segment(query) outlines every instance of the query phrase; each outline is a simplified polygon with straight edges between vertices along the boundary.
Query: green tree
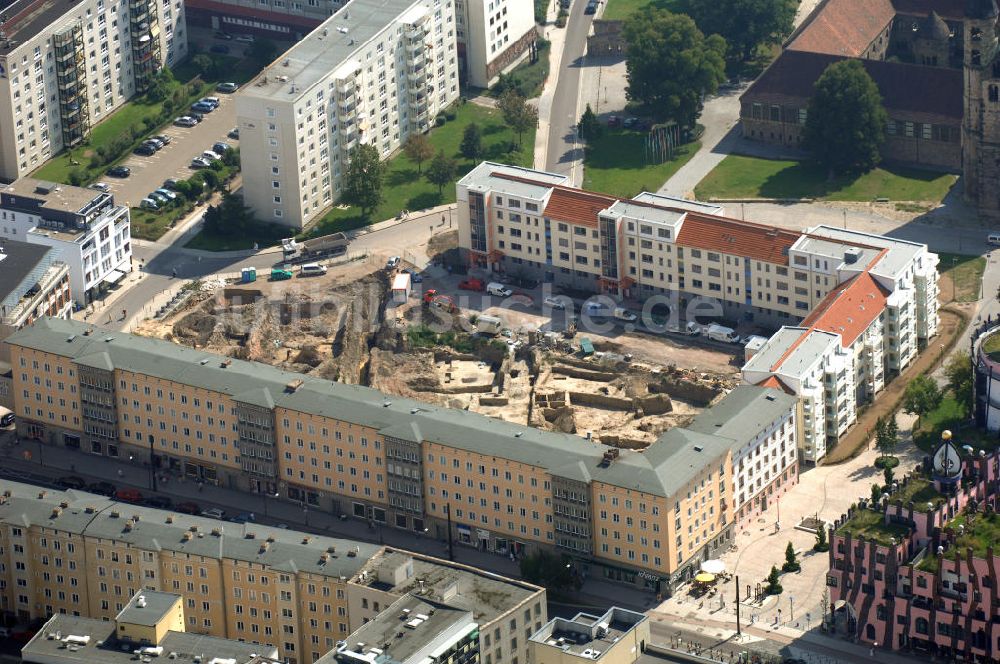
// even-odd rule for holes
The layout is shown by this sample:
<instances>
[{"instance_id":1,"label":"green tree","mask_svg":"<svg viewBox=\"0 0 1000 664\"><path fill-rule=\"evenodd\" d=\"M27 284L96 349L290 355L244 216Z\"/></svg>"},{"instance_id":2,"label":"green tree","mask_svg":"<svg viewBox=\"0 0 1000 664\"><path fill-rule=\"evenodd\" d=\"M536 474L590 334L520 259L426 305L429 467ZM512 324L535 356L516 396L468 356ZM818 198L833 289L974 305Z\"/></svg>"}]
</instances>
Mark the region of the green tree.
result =
<instances>
[{"instance_id":1,"label":"green tree","mask_svg":"<svg viewBox=\"0 0 1000 664\"><path fill-rule=\"evenodd\" d=\"M825 524L820 524L820 525L816 533L816 541L813 546L813 549L818 552L826 552L829 548Z\"/></svg>"},{"instance_id":2,"label":"green tree","mask_svg":"<svg viewBox=\"0 0 1000 664\"><path fill-rule=\"evenodd\" d=\"M413 162L418 166L418 174L421 174L422 163L434 155L433 147L430 143L426 135L419 133L412 133L407 139L403 146L404 154Z\"/></svg>"},{"instance_id":3,"label":"green tree","mask_svg":"<svg viewBox=\"0 0 1000 664\"><path fill-rule=\"evenodd\" d=\"M208 55L203 53L199 53L191 58L191 63L203 78L208 77L210 72L212 72L215 66L214 60Z\"/></svg>"},{"instance_id":4,"label":"green tree","mask_svg":"<svg viewBox=\"0 0 1000 664\"><path fill-rule=\"evenodd\" d=\"M785 554L785 561L781 569L786 572L795 572L799 571L801 567L799 563L792 543L789 541L786 547Z\"/></svg>"},{"instance_id":5,"label":"green tree","mask_svg":"<svg viewBox=\"0 0 1000 664\"><path fill-rule=\"evenodd\" d=\"M777 566L772 566L771 570L766 579L767 583L766 590L768 594L775 595L782 594L783 590L780 580L779 572Z\"/></svg>"},{"instance_id":6,"label":"green tree","mask_svg":"<svg viewBox=\"0 0 1000 664\"><path fill-rule=\"evenodd\" d=\"M888 118L876 85L859 60L844 60L830 65L815 83L813 95L809 103L804 133L804 146L833 174L868 172L881 160L880 150Z\"/></svg>"},{"instance_id":7,"label":"green tree","mask_svg":"<svg viewBox=\"0 0 1000 664\"><path fill-rule=\"evenodd\" d=\"M883 417L878 418L876 425L876 447L883 458L893 456L895 450L898 444L898 427L895 416L895 411Z\"/></svg>"},{"instance_id":8,"label":"green tree","mask_svg":"<svg viewBox=\"0 0 1000 664\"><path fill-rule=\"evenodd\" d=\"M894 473L893 468L889 467L885 467L883 470L883 475L887 493L889 490L890 492L894 479Z\"/></svg>"},{"instance_id":9,"label":"green tree","mask_svg":"<svg viewBox=\"0 0 1000 664\"><path fill-rule=\"evenodd\" d=\"M660 120L672 119L684 127L692 127L701 110L703 97L716 91L725 76L725 64L726 42L717 34L706 38L689 16L677 14L648 5L628 18L623 29L623 35L628 44L627 69L627 95L629 99L642 103Z\"/></svg>"},{"instance_id":10,"label":"green tree","mask_svg":"<svg viewBox=\"0 0 1000 664\"><path fill-rule=\"evenodd\" d=\"M268 39L256 39L250 46L247 53L248 58L260 67L266 66L274 60L278 53L277 45L272 41Z\"/></svg>"},{"instance_id":11,"label":"green tree","mask_svg":"<svg viewBox=\"0 0 1000 664\"><path fill-rule=\"evenodd\" d=\"M351 151L348 165L343 180L343 187L342 200L347 203L359 207L363 217L367 217L382 200L383 177L385 168L379 157L378 151L374 146L366 144L360 144Z\"/></svg>"},{"instance_id":12,"label":"green tree","mask_svg":"<svg viewBox=\"0 0 1000 664\"><path fill-rule=\"evenodd\" d=\"M589 103L588 103L578 123L578 132L581 138L590 141L600 137L603 129L596 115L593 111Z\"/></svg>"},{"instance_id":13,"label":"green tree","mask_svg":"<svg viewBox=\"0 0 1000 664\"><path fill-rule=\"evenodd\" d=\"M881 497L883 492L882 487L876 483L871 485L871 501L874 506L879 501Z\"/></svg>"},{"instance_id":14,"label":"green tree","mask_svg":"<svg viewBox=\"0 0 1000 664\"><path fill-rule=\"evenodd\" d=\"M919 418L937 408L942 400L942 393L936 382L928 376L922 375L915 378L906 386L902 401L902 407L905 412L915 415Z\"/></svg>"},{"instance_id":15,"label":"green tree","mask_svg":"<svg viewBox=\"0 0 1000 664\"><path fill-rule=\"evenodd\" d=\"M241 198L225 191L218 206L209 206L206 210L204 217L204 228L208 233L221 236L236 236L244 234L253 229L254 222L251 212L243 203Z\"/></svg>"},{"instance_id":16,"label":"green tree","mask_svg":"<svg viewBox=\"0 0 1000 664\"><path fill-rule=\"evenodd\" d=\"M961 352L952 356L945 368L945 375L947 379L948 387L954 397L962 406L966 415L970 413L973 405L974 393L973 383L974 379L972 362L968 353Z\"/></svg>"},{"instance_id":17,"label":"green tree","mask_svg":"<svg viewBox=\"0 0 1000 664\"><path fill-rule=\"evenodd\" d=\"M518 136L517 144L520 148L523 134L527 131L536 127L538 123L538 112L536 108L528 104L525 98L513 89L507 89L499 99L497 104L502 113L505 122Z\"/></svg>"},{"instance_id":18,"label":"green tree","mask_svg":"<svg viewBox=\"0 0 1000 664\"><path fill-rule=\"evenodd\" d=\"M438 186L439 192L439 196L442 195L444 186L450 183L455 179L458 169L457 162L452 158L446 155L443 150L440 150L430 163L426 177L429 182Z\"/></svg>"},{"instance_id":19,"label":"green tree","mask_svg":"<svg viewBox=\"0 0 1000 664\"><path fill-rule=\"evenodd\" d=\"M568 556L562 556L543 550L539 550L534 553L526 555L520 560L520 571L523 578L530 582L543 586L552 591L561 591L571 589L578 589L581 585L579 577L573 570L571 560Z\"/></svg>"},{"instance_id":20,"label":"green tree","mask_svg":"<svg viewBox=\"0 0 1000 664\"><path fill-rule=\"evenodd\" d=\"M465 128L460 146L460 150L462 155L473 161L478 160L484 153L481 130L477 124L472 122Z\"/></svg>"},{"instance_id":21,"label":"green tree","mask_svg":"<svg viewBox=\"0 0 1000 664\"><path fill-rule=\"evenodd\" d=\"M685 10L702 30L710 30L717 33L725 39L729 47L729 57L744 62L752 58L758 46L778 44L792 31L798 0L687 0Z\"/></svg>"}]
</instances>

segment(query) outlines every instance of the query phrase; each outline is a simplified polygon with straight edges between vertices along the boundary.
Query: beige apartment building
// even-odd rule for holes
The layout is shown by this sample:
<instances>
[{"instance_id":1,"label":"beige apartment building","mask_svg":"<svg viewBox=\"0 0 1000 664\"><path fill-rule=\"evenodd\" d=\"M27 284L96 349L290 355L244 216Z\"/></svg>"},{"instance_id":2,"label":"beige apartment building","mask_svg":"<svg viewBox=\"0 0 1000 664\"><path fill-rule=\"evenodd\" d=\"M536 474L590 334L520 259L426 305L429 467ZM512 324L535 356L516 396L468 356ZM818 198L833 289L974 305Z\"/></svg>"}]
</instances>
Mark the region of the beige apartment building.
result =
<instances>
[{"instance_id":1,"label":"beige apartment building","mask_svg":"<svg viewBox=\"0 0 1000 664\"><path fill-rule=\"evenodd\" d=\"M92 128L128 100L144 93L162 65L175 65L187 55L187 36L182 0L86 0L70 3L53 0L18 0L5 6L3 27L0 33L0 182L10 182L29 174L63 149L78 146Z\"/></svg>"},{"instance_id":2,"label":"beige apartment building","mask_svg":"<svg viewBox=\"0 0 1000 664\"><path fill-rule=\"evenodd\" d=\"M98 330L80 322L45 319L8 338L12 368L12 388L20 435L100 455L145 461L186 474L191 479L281 496L309 507L432 536L504 555L519 555L538 548L554 548L575 556L591 574L665 592L697 571L700 561L729 545L734 507L732 458L735 440L685 429L669 430L645 452L621 450L576 436L538 430L459 411L212 354L160 340ZM191 617L203 618L189 607Z\"/></svg>"},{"instance_id":3,"label":"beige apartment building","mask_svg":"<svg viewBox=\"0 0 1000 664\"><path fill-rule=\"evenodd\" d=\"M49 490L7 481L0 482L0 610L24 621L59 614L120 621L129 614L137 592L154 591L180 596L185 632L263 644L273 644L286 662L314 662L361 625L410 592L466 610L475 609L483 625L503 625L504 633L519 633L547 620L544 590L535 586L426 556L396 551L361 542L320 536L249 523L242 525L116 502L86 492ZM508 660L525 657L527 642L512 647L508 639L495 645ZM159 631L177 627L173 622Z\"/></svg>"}]
</instances>

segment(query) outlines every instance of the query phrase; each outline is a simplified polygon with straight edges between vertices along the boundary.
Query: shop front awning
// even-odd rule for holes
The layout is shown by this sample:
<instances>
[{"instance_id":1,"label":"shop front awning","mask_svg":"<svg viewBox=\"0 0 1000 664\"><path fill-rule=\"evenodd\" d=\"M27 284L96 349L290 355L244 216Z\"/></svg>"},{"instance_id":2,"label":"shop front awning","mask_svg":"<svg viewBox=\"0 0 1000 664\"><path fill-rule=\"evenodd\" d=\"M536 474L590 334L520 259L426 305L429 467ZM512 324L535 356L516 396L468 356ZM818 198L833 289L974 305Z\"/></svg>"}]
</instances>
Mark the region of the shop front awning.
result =
<instances>
[{"instance_id":1,"label":"shop front awning","mask_svg":"<svg viewBox=\"0 0 1000 664\"><path fill-rule=\"evenodd\" d=\"M124 276L124 272L117 270L111 270L102 280L104 284L110 285L114 285L121 281Z\"/></svg>"}]
</instances>

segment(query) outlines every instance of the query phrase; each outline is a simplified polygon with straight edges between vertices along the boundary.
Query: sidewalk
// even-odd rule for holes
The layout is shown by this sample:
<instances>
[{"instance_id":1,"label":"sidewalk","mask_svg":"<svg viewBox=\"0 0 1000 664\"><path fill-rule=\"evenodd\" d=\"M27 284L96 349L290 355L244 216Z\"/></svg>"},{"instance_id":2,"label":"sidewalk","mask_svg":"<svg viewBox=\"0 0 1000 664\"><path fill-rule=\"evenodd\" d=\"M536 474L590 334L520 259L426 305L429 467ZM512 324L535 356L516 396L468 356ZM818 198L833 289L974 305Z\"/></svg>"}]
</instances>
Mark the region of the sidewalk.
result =
<instances>
[{"instance_id":1,"label":"sidewalk","mask_svg":"<svg viewBox=\"0 0 1000 664\"><path fill-rule=\"evenodd\" d=\"M538 124L535 135L534 156L534 168L544 170L546 169L552 103L558 82L565 43L567 28L556 28L555 23L558 14L557 3L551 1L547 14L544 35L550 42L549 55L549 74L543 86L542 93L538 100Z\"/></svg>"},{"instance_id":2,"label":"sidewalk","mask_svg":"<svg viewBox=\"0 0 1000 664\"><path fill-rule=\"evenodd\" d=\"M302 504L207 484L200 485L171 474L166 475L161 471L157 476L157 494L169 496L175 502L194 501L202 508L219 507L230 515L252 513L256 522L272 525L283 524L295 529L386 545L444 558L448 556L447 542L386 526L369 526L367 522L314 509ZM68 473L82 477L89 482L100 480L109 481L119 488L134 488L148 494L151 480L150 468L146 465L90 454L65 448L56 448L25 440L14 446L14 432L0 432L0 477L22 482L51 481ZM604 607L615 605L645 610L653 605L651 594L637 589L588 578L572 606L579 604ZM453 547L455 561L515 578L520 578L519 565L507 557L477 550L456 542Z\"/></svg>"}]
</instances>

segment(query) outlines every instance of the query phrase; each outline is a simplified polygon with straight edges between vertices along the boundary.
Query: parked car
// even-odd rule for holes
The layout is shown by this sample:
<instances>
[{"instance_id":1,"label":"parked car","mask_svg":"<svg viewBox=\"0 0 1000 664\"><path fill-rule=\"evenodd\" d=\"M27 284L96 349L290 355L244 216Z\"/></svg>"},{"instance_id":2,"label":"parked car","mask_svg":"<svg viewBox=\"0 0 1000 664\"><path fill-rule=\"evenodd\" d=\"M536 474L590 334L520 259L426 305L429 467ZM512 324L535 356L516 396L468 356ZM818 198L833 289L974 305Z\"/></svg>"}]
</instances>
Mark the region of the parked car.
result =
<instances>
[{"instance_id":1,"label":"parked car","mask_svg":"<svg viewBox=\"0 0 1000 664\"><path fill-rule=\"evenodd\" d=\"M462 281L458 284L458 288L462 290L467 290L481 292L485 290L485 285L482 280L474 278L469 278Z\"/></svg>"},{"instance_id":2,"label":"parked car","mask_svg":"<svg viewBox=\"0 0 1000 664\"><path fill-rule=\"evenodd\" d=\"M402 272L411 274L411 283L422 283L423 277L421 273L415 270L408 269L404 269Z\"/></svg>"},{"instance_id":3,"label":"parked car","mask_svg":"<svg viewBox=\"0 0 1000 664\"><path fill-rule=\"evenodd\" d=\"M544 305L556 310L564 310L566 307L565 303L559 298L550 296L543 299Z\"/></svg>"},{"instance_id":4,"label":"parked car","mask_svg":"<svg viewBox=\"0 0 1000 664\"><path fill-rule=\"evenodd\" d=\"M597 7L597 2L589 2L585 8L585 15L592 15L596 13Z\"/></svg>"},{"instance_id":5,"label":"parked car","mask_svg":"<svg viewBox=\"0 0 1000 664\"><path fill-rule=\"evenodd\" d=\"M225 82L217 84L216 91L224 93L232 93L236 92L239 87L237 83L231 82Z\"/></svg>"},{"instance_id":6,"label":"parked car","mask_svg":"<svg viewBox=\"0 0 1000 664\"><path fill-rule=\"evenodd\" d=\"M219 141L214 143L211 148L211 151L216 153L222 155L232 147L227 143Z\"/></svg>"},{"instance_id":7,"label":"parked car","mask_svg":"<svg viewBox=\"0 0 1000 664\"><path fill-rule=\"evenodd\" d=\"M196 123L201 123L204 119L204 114L194 111L189 111L188 116L192 118Z\"/></svg>"},{"instance_id":8,"label":"parked car","mask_svg":"<svg viewBox=\"0 0 1000 664\"><path fill-rule=\"evenodd\" d=\"M105 193L109 193L111 189L108 184L101 182L97 182L90 185L90 188L101 191Z\"/></svg>"},{"instance_id":9,"label":"parked car","mask_svg":"<svg viewBox=\"0 0 1000 664\"><path fill-rule=\"evenodd\" d=\"M143 209L152 210L154 211L159 209L159 204L155 200L148 198L143 198L140 202L139 207Z\"/></svg>"},{"instance_id":10,"label":"parked car","mask_svg":"<svg viewBox=\"0 0 1000 664\"><path fill-rule=\"evenodd\" d=\"M106 173L110 176L120 178L128 178L131 172L129 168L124 166L116 166L109 169Z\"/></svg>"},{"instance_id":11,"label":"parked car","mask_svg":"<svg viewBox=\"0 0 1000 664\"><path fill-rule=\"evenodd\" d=\"M229 54L230 50L229 46L222 44L213 44L209 49L211 53L222 54Z\"/></svg>"},{"instance_id":12,"label":"parked car","mask_svg":"<svg viewBox=\"0 0 1000 664\"><path fill-rule=\"evenodd\" d=\"M173 124L177 126L186 127L193 127L197 124L197 120L189 116L182 116L177 118L176 118Z\"/></svg>"},{"instance_id":13,"label":"parked car","mask_svg":"<svg viewBox=\"0 0 1000 664\"><path fill-rule=\"evenodd\" d=\"M195 169L206 168L210 167L210 162L202 157L196 157L191 162L190 166Z\"/></svg>"},{"instance_id":14,"label":"parked car","mask_svg":"<svg viewBox=\"0 0 1000 664\"><path fill-rule=\"evenodd\" d=\"M214 108L216 108L222 103L218 97L210 96L201 98L197 103L202 103L210 105Z\"/></svg>"},{"instance_id":15,"label":"parked car","mask_svg":"<svg viewBox=\"0 0 1000 664\"><path fill-rule=\"evenodd\" d=\"M147 144L142 144L133 150L134 154L142 156L151 156L156 154L156 148L151 145Z\"/></svg>"},{"instance_id":16,"label":"parked car","mask_svg":"<svg viewBox=\"0 0 1000 664\"><path fill-rule=\"evenodd\" d=\"M244 524L248 522L255 522L255 514L251 512L243 512L231 518L230 521L237 523Z\"/></svg>"},{"instance_id":17,"label":"parked car","mask_svg":"<svg viewBox=\"0 0 1000 664\"><path fill-rule=\"evenodd\" d=\"M165 145L170 144L172 140L170 136L163 134L155 135L150 138L158 140L161 144Z\"/></svg>"},{"instance_id":18,"label":"parked car","mask_svg":"<svg viewBox=\"0 0 1000 664\"><path fill-rule=\"evenodd\" d=\"M227 137L235 140L239 140L240 135L238 126L237 128L234 128L227 133Z\"/></svg>"},{"instance_id":19,"label":"parked car","mask_svg":"<svg viewBox=\"0 0 1000 664\"><path fill-rule=\"evenodd\" d=\"M63 476L58 479L56 483L61 488L81 490L85 488L86 483L82 478L75 476Z\"/></svg>"},{"instance_id":20,"label":"parked car","mask_svg":"<svg viewBox=\"0 0 1000 664\"><path fill-rule=\"evenodd\" d=\"M221 160L221 155L209 150L204 151L201 156L201 157L206 160L210 162L218 160Z\"/></svg>"},{"instance_id":21,"label":"parked car","mask_svg":"<svg viewBox=\"0 0 1000 664\"><path fill-rule=\"evenodd\" d=\"M225 40L232 40L234 36L230 34L223 31L217 31L213 34L215 38Z\"/></svg>"},{"instance_id":22,"label":"parked car","mask_svg":"<svg viewBox=\"0 0 1000 664\"><path fill-rule=\"evenodd\" d=\"M172 501L169 497L163 496L150 496L144 501L146 505L156 508L163 509L169 509L172 505Z\"/></svg>"},{"instance_id":23,"label":"parked car","mask_svg":"<svg viewBox=\"0 0 1000 664\"><path fill-rule=\"evenodd\" d=\"M133 503L139 503L143 500L143 496L137 489L118 489L114 495L115 498L121 501Z\"/></svg>"},{"instance_id":24,"label":"parked car","mask_svg":"<svg viewBox=\"0 0 1000 664\"><path fill-rule=\"evenodd\" d=\"M167 199L171 201L176 200L177 194L165 188L157 188L154 193L156 193L167 198Z\"/></svg>"},{"instance_id":25,"label":"parked car","mask_svg":"<svg viewBox=\"0 0 1000 664\"><path fill-rule=\"evenodd\" d=\"M400 260L400 256L393 256L388 259L386 266L387 269L392 269L396 268L399 264Z\"/></svg>"},{"instance_id":26,"label":"parked car","mask_svg":"<svg viewBox=\"0 0 1000 664\"><path fill-rule=\"evenodd\" d=\"M90 484L86 487L89 492L100 495L111 497L115 495L117 489L114 484L104 481L99 481Z\"/></svg>"},{"instance_id":27,"label":"parked car","mask_svg":"<svg viewBox=\"0 0 1000 664\"><path fill-rule=\"evenodd\" d=\"M175 178L169 178L164 181L163 186L165 188L173 190L178 186L179 180Z\"/></svg>"},{"instance_id":28,"label":"parked car","mask_svg":"<svg viewBox=\"0 0 1000 664\"><path fill-rule=\"evenodd\" d=\"M255 37L252 35L243 34L245 35L239 35L234 38L237 42L249 44L255 42Z\"/></svg>"},{"instance_id":29,"label":"parked car","mask_svg":"<svg viewBox=\"0 0 1000 664\"><path fill-rule=\"evenodd\" d=\"M625 128L635 128L639 123L639 119L635 117L629 117L623 120L622 126Z\"/></svg>"},{"instance_id":30,"label":"parked car","mask_svg":"<svg viewBox=\"0 0 1000 664\"><path fill-rule=\"evenodd\" d=\"M214 106L208 103L199 101L192 104L190 108L193 111L199 113L211 113L215 108Z\"/></svg>"},{"instance_id":31,"label":"parked car","mask_svg":"<svg viewBox=\"0 0 1000 664\"><path fill-rule=\"evenodd\" d=\"M165 144L157 138L151 137L143 141L143 144L147 144L152 146L158 150L162 148Z\"/></svg>"},{"instance_id":32,"label":"parked car","mask_svg":"<svg viewBox=\"0 0 1000 664\"><path fill-rule=\"evenodd\" d=\"M615 115L611 115L608 119L607 124L608 127L616 127L620 126L621 122L621 118Z\"/></svg>"},{"instance_id":33,"label":"parked car","mask_svg":"<svg viewBox=\"0 0 1000 664\"><path fill-rule=\"evenodd\" d=\"M158 204L163 205L169 203L169 199L165 196L154 191L149 194L148 197L149 198L156 201Z\"/></svg>"},{"instance_id":34,"label":"parked car","mask_svg":"<svg viewBox=\"0 0 1000 664\"><path fill-rule=\"evenodd\" d=\"M200 515L205 517L219 519L223 519L225 516L225 511L219 508L210 508L202 511Z\"/></svg>"},{"instance_id":35,"label":"parked car","mask_svg":"<svg viewBox=\"0 0 1000 664\"><path fill-rule=\"evenodd\" d=\"M201 512L200 506L196 503L187 501L179 503L174 506L175 510L182 513L195 515Z\"/></svg>"}]
</instances>

